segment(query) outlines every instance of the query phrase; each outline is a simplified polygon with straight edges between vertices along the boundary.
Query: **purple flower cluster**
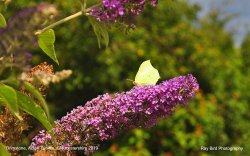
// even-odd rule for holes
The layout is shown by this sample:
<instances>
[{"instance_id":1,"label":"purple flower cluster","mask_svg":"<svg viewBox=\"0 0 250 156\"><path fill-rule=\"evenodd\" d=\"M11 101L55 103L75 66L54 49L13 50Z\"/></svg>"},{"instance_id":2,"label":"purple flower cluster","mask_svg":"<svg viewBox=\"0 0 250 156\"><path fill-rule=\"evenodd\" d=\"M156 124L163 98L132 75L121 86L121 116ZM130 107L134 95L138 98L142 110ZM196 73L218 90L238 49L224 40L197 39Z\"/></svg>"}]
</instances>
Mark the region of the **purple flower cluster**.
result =
<instances>
[{"instance_id":1,"label":"purple flower cluster","mask_svg":"<svg viewBox=\"0 0 250 156\"><path fill-rule=\"evenodd\" d=\"M74 109L60 120L56 120L54 128L55 138L57 141L59 146L72 146L76 145L87 146L93 144L99 140L106 140L116 136L123 131L139 127L150 127L156 124L159 118L164 118L172 114L174 110L172 109L179 104L187 104L189 99L194 97L195 92L199 87L195 78L191 75L182 76L165 81L158 85L138 86L129 91L115 94L107 94L101 95L85 104L85 106L80 106ZM32 148L39 148L53 145L48 137L48 132L42 131L33 139Z\"/></svg>"},{"instance_id":2,"label":"purple flower cluster","mask_svg":"<svg viewBox=\"0 0 250 156\"><path fill-rule=\"evenodd\" d=\"M144 7L146 4L150 4L155 7L157 4L158 0L102 0L102 5L97 7L95 7L91 10L90 14L95 17L98 21L113 22L121 20L127 17L136 16L143 12Z\"/></svg>"}]
</instances>

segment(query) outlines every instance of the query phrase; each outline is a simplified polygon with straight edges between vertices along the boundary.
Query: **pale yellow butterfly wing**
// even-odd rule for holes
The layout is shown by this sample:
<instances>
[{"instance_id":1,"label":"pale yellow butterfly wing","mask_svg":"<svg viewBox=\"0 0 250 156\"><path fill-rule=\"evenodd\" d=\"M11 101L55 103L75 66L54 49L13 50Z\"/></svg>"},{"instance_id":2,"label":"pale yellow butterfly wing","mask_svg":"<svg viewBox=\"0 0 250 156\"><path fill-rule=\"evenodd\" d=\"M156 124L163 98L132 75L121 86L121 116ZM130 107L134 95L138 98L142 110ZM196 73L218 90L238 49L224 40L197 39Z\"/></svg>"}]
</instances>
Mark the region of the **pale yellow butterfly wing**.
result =
<instances>
[{"instance_id":1,"label":"pale yellow butterfly wing","mask_svg":"<svg viewBox=\"0 0 250 156\"><path fill-rule=\"evenodd\" d=\"M153 67L150 61L151 60L146 60L148 61L145 61L141 64L137 73L135 77L135 83L141 86L148 85L155 85L159 79L160 77L158 70Z\"/></svg>"}]
</instances>

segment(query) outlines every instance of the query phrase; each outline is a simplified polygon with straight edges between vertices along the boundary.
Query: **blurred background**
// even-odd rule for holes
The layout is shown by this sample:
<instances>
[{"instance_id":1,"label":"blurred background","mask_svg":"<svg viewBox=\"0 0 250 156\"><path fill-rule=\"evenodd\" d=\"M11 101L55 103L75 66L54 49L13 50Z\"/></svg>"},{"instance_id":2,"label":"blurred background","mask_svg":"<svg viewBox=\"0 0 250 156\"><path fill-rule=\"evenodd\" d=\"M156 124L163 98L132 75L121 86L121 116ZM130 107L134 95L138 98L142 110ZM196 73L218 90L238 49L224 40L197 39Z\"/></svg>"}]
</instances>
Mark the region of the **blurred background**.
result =
<instances>
[{"instance_id":1,"label":"blurred background","mask_svg":"<svg viewBox=\"0 0 250 156\"><path fill-rule=\"evenodd\" d=\"M141 63L145 60L150 59L153 65L159 70L161 77L160 81L191 73L197 78L200 85L200 90L188 106L181 106L177 108L175 114L171 117L162 121L157 125L149 129L136 129L125 133L112 140L101 143L100 150L94 155L149 156L159 156L211 155L250 155L250 115L249 111L250 97L250 23L250 4L248 0L191 0L187 1L181 0L160 0L157 8L147 7L145 13L136 20L136 29L125 34L117 28L110 31L110 44L108 48L98 48L97 40L90 24L85 17L71 21L54 29L56 34L56 42L55 46L60 66L54 65L56 70L73 69L73 76L59 84L51 86L47 98L54 119L60 118L75 107L84 103L100 94L125 91L130 89L134 86L126 78L133 79ZM69 15L79 10L79 4L71 1L52 1L58 8L59 12L58 19ZM8 9L9 14L5 17L10 17L17 11L28 6L34 6L42 1L33 1L19 0L12 3ZM244 152L214 151L205 152L200 150L201 146L240 146L244 148ZM40 49L32 49L33 55L33 66L45 61L53 64L47 56L43 55Z\"/></svg>"}]
</instances>

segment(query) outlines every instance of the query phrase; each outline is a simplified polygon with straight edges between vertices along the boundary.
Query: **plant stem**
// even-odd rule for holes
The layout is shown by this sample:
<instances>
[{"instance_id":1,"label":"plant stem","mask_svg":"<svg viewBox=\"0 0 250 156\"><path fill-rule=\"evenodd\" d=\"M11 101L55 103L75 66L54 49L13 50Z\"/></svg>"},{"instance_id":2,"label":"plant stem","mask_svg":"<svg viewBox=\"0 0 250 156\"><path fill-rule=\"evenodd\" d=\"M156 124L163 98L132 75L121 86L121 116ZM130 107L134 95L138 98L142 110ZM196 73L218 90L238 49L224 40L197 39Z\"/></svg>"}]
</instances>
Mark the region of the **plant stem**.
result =
<instances>
[{"instance_id":1,"label":"plant stem","mask_svg":"<svg viewBox=\"0 0 250 156\"><path fill-rule=\"evenodd\" d=\"M76 13L60 20L48 26L43 29L36 32L35 35L38 35L56 26L66 22L73 19L78 17L84 14L82 13L84 12L80 11Z\"/></svg>"},{"instance_id":2,"label":"plant stem","mask_svg":"<svg viewBox=\"0 0 250 156\"><path fill-rule=\"evenodd\" d=\"M84 9L74 14L64 18L46 27L41 30L37 30L39 31L35 32L35 35L38 35L46 31L55 27L56 26L71 20L80 16L84 15L88 16L89 15L89 11L95 7L99 7L98 6L102 4L100 3L99 3L90 7L86 9L86 0L84 0L83 8Z\"/></svg>"},{"instance_id":3,"label":"plant stem","mask_svg":"<svg viewBox=\"0 0 250 156\"><path fill-rule=\"evenodd\" d=\"M85 12L87 5L87 0L83 0L82 11Z\"/></svg>"}]
</instances>

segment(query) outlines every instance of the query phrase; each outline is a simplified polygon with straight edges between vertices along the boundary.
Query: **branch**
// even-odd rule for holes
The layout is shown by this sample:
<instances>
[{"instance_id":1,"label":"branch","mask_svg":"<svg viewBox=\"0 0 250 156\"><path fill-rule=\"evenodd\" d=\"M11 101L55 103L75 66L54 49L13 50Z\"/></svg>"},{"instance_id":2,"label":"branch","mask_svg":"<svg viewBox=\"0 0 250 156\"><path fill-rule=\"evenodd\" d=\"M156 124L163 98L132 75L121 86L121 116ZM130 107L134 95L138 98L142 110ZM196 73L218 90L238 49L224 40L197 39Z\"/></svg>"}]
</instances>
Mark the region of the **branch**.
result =
<instances>
[{"instance_id":1,"label":"branch","mask_svg":"<svg viewBox=\"0 0 250 156\"><path fill-rule=\"evenodd\" d=\"M99 3L90 7L86 9L86 0L84 0L83 4L82 8L83 6L82 10L74 14L60 20L48 26L43 29L36 32L35 31L35 35L38 35L46 31L55 27L56 26L71 20L78 17L83 15L87 16L89 15L89 11L93 10L92 9L101 5L101 3Z\"/></svg>"},{"instance_id":2,"label":"branch","mask_svg":"<svg viewBox=\"0 0 250 156\"><path fill-rule=\"evenodd\" d=\"M84 14L82 13L84 12L80 11L76 13L60 20L48 26L43 29L36 32L35 31L35 35L38 35L56 26L71 20L80 16Z\"/></svg>"}]
</instances>

